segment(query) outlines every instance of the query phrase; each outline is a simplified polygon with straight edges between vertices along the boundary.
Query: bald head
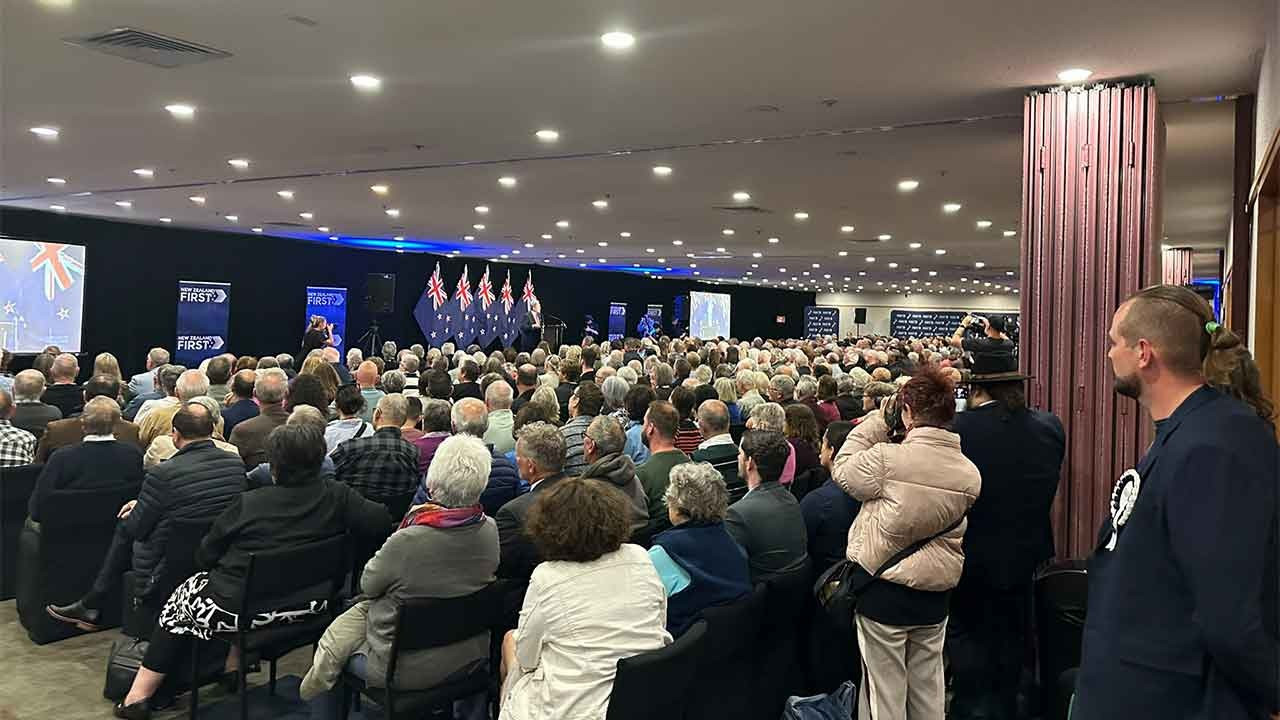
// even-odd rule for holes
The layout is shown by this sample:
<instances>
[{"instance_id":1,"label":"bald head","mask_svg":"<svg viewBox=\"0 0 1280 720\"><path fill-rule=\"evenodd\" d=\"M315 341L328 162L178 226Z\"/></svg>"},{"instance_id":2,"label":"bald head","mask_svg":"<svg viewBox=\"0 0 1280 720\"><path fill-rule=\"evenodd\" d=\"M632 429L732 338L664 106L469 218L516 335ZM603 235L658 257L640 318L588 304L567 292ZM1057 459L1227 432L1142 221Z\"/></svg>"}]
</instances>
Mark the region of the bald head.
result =
<instances>
[{"instance_id":1,"label":"bald head","mask_svg":"<svg viewBox=\"0 0 1280 720\"><path fill-rule=\"evenodd\" d=\"M356 370L356 378L357 382L361 388L371 388L376 385L379 375L378 367L373 361L363 361Z\"/></svg>"},{"instance_id":2,"label":"bald head","mask_svg":"<svg viewBox=\"0 0 1280 720\"><path fill-rule=\"evenodd\" d=\"M114 427L121 417L119 405L114 399L104 396L94 397L86 402L80 420L86 435L111 435Z\"/></svg>"},{"instance_id":3,"label":"bald head","mask_svg":"<svg viewBox=\"0 0 1280 720\"><path fill-rule=\"evenodd\" d=\"M206 394L209 389L209 381L207 376L199 370L193 370L184 371L179 377L176 384L175 393L179 400L185 402Z\"/></svg>"},{"instance_id":4,"label":"bald head","mask_svg":"<svg viewBox=\"0 0 1280 720\"><path fill-rule=\"evenodd\" d=\"M50 370L50 376L55 383L73 383L79 372L78 361L74 355L68 353L64 353L57 356L54 360Z\"/></svg>"},{"instance_id":5,"label":"bald head","mask_svg":"<svg viewBox=\"0 0 1280 720\"><path fill-rule=\"evenodd\" d=\"M454 433L482 437L487 432L488 426L487 410L485 403L475 398L465 398L454 404L451 413L451 419Z\"/></svg>"}]
</instances>

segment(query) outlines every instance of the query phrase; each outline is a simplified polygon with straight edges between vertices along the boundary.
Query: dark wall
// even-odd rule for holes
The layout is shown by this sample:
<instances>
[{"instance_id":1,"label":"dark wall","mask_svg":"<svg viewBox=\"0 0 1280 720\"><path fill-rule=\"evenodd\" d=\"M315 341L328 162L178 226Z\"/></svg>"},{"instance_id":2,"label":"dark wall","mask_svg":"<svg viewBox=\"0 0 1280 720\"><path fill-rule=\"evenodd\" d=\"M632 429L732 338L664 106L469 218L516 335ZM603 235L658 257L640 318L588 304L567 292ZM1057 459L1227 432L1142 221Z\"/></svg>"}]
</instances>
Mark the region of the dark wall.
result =
<instances>
[{"instance_id":1,"label":"dark wall","mask_svg":"<svg viewBox=\"0 0 1280 720\"><path fill-rule=\"evenodd\" d=\"M298 348L305 322L305 289L308 285L348 287L350 302L347 321L348 347L366 330L369 319L362 302L368 273L397 273L395 313L380 320L383 338L395 340L403 346L424 340L411 312L438 260L451 293L465 261L436 255L356 249L247 234L220 233L108 221L26 210L0 209L0 233L18 238L85 245L87 270L83 349L90 355L106 350L116 353L128 372L150 346L174 347L178 279L231 282L230 349L238 354L292 352ZM671 320L674 296L696 289L732 293L732 332L739 337L798 337L803 329L803 308L814 303L814 294L748 287L720 286L671 279L655 280L626 273L560 269L538 264L534 266L534 286L546 313L562 318L568 324L567 341L579 341L584 314L593 314L602 333L607 327L609 302L628 302L628 329L631 334L648 303L664 303L664 320ZM496 291L510 268L515 292L520 292L530 265L489 264ZM483 271L484 261L467 260L473 286ZM779 314L787 319L782 326L774 321Z\"/></svg>"}]
</instances>

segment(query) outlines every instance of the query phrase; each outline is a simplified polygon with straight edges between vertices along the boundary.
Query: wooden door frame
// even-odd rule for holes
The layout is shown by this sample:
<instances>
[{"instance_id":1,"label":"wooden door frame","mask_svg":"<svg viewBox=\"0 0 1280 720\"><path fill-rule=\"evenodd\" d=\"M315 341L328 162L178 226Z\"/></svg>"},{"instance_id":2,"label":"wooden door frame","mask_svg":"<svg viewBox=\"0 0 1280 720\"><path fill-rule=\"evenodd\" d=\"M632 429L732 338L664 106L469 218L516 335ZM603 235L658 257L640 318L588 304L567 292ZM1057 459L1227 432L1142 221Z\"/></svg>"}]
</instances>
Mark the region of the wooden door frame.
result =
<instances>
[{"instance_id":1,"label":"wooden door frame","mask_svg":"<svg viewBox=\"0 0 1280 720\"><path fill-rule=\"evenodd\" d=\"M1251 347L1260 371L1263 389L1268 397L1276 398L1280 388L1280 315L1277 308L1279 298L1277 284L1280 280L1280 254L1276 251L1280 240L1280 127L1269 140L1256 174L1249 198L1249 205L1256 221L1256 235L1254 243L1252 296L1253 322L1250 331Z\"/></svg>"}]
</instances>

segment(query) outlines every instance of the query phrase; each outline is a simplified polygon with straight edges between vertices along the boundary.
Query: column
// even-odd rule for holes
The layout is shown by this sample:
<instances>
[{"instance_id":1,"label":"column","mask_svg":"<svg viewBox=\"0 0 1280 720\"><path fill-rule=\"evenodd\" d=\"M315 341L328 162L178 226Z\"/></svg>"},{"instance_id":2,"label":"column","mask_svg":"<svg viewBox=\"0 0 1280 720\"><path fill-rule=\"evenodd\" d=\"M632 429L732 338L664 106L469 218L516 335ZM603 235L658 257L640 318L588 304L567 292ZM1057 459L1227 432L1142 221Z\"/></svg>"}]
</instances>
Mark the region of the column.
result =
<instances>
[{"instance_id":1,"label":"column","mask_svg":"<svg viewBox=\"0 0 1280 720\"><path fill-rule=\"evenodd\" d=\"M1151 437L1151 421L1135 402L1113 393L1113 376L1106 358L1111 315L1125 297L1160 278L1161 184L1165 134L1154 87L1149 83L1128 83L1032 92L1024 102L1023 234L1021 259L1022 297L1021 366L1033 378L1028 385L1028 403L1059 416L1067 432L1067 447L1062 480L1053 511L1055 541L1058 557L1083 557L1093 549L1115 479L1134 464Z\"/></svg>"},{"instance_id":2,"label":"column","mask_svg":"<svg viewBox=\"0 0 1280 720\"><path fill-rule=\"evenodd\" d=\"M1176 285L1189 285L1193 278L1193 257L1191 248L1171 248L1161 251L1162 283Z\"/></svg>"}]
</instances>

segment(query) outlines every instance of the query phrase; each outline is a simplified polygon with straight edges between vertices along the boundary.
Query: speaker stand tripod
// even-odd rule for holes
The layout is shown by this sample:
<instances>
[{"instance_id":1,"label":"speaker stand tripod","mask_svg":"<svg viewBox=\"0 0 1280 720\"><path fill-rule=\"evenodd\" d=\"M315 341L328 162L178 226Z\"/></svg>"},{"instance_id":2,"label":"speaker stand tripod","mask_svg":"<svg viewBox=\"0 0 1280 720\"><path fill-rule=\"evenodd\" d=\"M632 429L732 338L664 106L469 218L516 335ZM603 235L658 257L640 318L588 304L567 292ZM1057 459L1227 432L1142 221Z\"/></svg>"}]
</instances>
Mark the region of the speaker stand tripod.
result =
<instances>
[{"instance_id":1,"label":"speaker stand tripod","mask_svg":"<svg viewBox=\"0 0 1280 720\"><path fill-rule=\"evenodd\" d=\"M367 331L361 336L357 342L359 347L364 348L367 344L368 350L366 358L373 357L381 353L381 343L379 323L376 317L371 320Z\"/></svg>"}]
</instances>

